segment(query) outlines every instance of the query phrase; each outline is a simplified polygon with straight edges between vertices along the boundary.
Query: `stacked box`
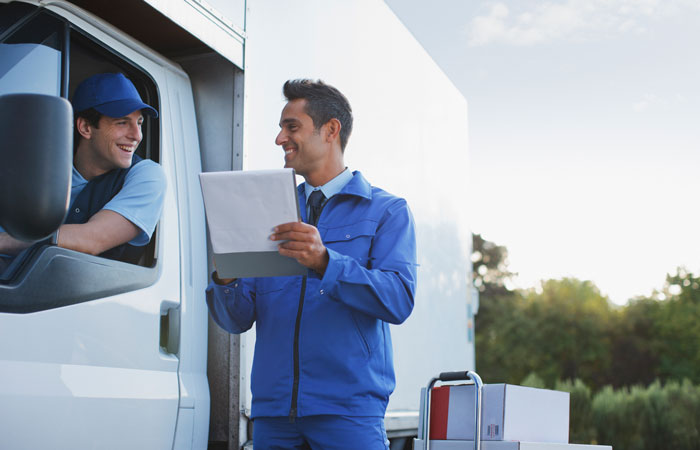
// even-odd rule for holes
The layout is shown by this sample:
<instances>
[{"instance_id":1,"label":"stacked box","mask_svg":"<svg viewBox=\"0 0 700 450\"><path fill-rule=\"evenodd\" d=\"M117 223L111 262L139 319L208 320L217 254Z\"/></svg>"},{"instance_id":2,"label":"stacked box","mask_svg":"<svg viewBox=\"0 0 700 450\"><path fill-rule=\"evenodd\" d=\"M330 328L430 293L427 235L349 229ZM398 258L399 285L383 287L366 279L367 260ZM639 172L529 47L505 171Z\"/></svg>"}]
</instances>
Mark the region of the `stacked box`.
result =
<instances>
[{"instance_id":1,"label":"stacked box","mask_svg":"<svg viewBox=\"0 0 700 450\"><path fill-rule=\"evenodd\" d=\"M481 450L613 450L612 446L598 445L573 444L553 443L544 443L512 441L482 441ZM461 440L430 440L430 450L474 450L474 442ZM414 450L422 450L425 446L425 442L419 438L414 441Z\"/></svg>"},{"instance_id":2,"label":"stacked box","mask_svg":"<svg viewBox=\"0 0 700 450\"><path fill-rule=\"evenodd\" d=\"M481 437L482 441L524 441L544 443L568 443L569 423L569 393L550 390L503 384L487 384L483 386ZM475 428L475 385L445 385L433 389L430 416L430 440L473 440Z\"/></svg>"}]
</instances>

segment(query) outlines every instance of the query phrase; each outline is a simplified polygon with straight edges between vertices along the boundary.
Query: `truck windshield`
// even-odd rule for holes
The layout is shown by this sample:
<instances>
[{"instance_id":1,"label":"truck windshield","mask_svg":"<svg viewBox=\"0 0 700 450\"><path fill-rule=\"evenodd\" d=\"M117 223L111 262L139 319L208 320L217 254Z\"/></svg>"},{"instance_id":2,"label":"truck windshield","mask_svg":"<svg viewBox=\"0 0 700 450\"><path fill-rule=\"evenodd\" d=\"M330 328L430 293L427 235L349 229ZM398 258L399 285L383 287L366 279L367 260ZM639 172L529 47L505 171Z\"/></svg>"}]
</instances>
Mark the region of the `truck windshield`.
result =
<instances>
[{"instance_id":1,"label":"truck windshield","mask_svg":"<svg viewBox=\"0 0 700 450\"><path fill-rule=\"evenodd\" d=\"M13 31L11 26L0 42L0 95L15 93L30 93L52 95L56 96L61 94L62 51L64 46L64 26L59 20L47 14L40 14L26 19L22 19L24 23Z\"/></svg>"},{"instance_id":2,"label":"truck windshield","mask_svg":"<svg viewBox=\"0 0 700 450\"><path fill-rule=\"evenodd\" d=\"M46 45L26 43L12 44L1 43L0 48L0 95L15 93L33 93L59 96L60 91L61 52Z\"/></svg>"}]
</instances>

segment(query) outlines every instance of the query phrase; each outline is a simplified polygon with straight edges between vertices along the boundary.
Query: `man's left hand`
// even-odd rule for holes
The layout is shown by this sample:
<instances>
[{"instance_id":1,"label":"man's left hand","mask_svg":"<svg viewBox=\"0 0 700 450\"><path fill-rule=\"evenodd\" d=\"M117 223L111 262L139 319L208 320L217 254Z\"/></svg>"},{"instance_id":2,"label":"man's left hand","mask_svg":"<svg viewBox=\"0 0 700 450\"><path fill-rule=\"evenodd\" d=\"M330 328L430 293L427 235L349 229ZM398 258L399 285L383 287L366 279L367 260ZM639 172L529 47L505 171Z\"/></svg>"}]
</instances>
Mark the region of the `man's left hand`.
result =
<instances>
[{"instance_id":1,"label":"man's left hand","mask_svg":"<svg viewBox=\"0 0 700 450\"><path fill-rule=\"evenodd\" d=\"M295 259L301 264L323 275L328 264L329 259L327 251L320 237L320 235L316 227L302 222L292 222L277 226L269 239L276 241L286 241L279 244L278 248L281 255L290 257Z\"/></svg>"}]
</instances>

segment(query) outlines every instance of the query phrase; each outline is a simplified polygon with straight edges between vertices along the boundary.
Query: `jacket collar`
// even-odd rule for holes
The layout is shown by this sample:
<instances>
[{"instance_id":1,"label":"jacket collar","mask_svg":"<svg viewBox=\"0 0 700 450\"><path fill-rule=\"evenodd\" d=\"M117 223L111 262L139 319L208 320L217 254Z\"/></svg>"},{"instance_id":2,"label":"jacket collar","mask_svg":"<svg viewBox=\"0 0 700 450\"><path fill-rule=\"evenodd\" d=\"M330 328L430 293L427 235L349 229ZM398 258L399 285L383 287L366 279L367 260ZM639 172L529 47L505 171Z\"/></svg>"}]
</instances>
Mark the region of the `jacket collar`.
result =
<instances>
[{"instance_id":1,"label":"jacket collar","mask_svg":"<svg viewBox=\"0 0 700 450\"><path fill-rule=\"evenodd\" d=\"M353 178L343 187L339 193L339 195L352 195L362 197L367 199L371 199L371 186L367 180L362 175L360 171L353 171ZM297 186L299 198L301 199L305 199L304 182Z\"/></svg>"}]
</instances>

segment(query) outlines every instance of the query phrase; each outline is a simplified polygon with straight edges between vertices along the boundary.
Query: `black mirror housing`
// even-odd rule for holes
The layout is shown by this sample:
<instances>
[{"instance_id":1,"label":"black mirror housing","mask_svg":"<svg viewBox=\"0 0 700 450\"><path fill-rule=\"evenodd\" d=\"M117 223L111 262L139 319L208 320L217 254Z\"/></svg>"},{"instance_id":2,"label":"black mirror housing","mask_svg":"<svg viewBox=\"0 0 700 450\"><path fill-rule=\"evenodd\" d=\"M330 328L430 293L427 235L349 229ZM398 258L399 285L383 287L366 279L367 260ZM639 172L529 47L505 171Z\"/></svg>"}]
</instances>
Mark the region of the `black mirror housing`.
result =
<instances>
[{"instance_id":1,"label":"black mirror housing","mask_svg":"<svg viewBox=\"0 0 700 450\"><path fill-rule=\"evenodd\" d=\"M60 97L36 94L9 94L0 97L0 224L11 236L24 241L38 241L51 235L62 223L66 214L70 197L73 150L73 116L71 103Z\"/></svg>"}]
</instances>

